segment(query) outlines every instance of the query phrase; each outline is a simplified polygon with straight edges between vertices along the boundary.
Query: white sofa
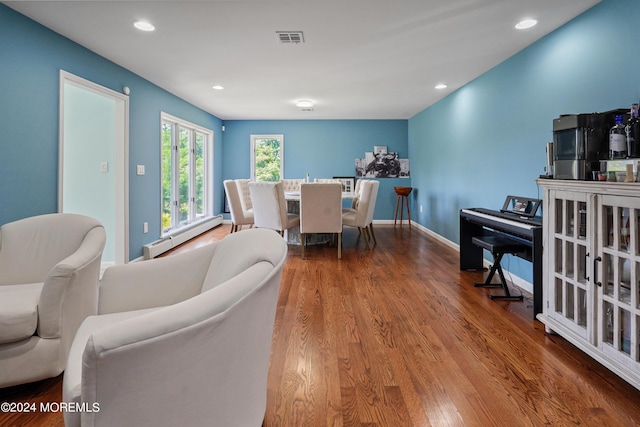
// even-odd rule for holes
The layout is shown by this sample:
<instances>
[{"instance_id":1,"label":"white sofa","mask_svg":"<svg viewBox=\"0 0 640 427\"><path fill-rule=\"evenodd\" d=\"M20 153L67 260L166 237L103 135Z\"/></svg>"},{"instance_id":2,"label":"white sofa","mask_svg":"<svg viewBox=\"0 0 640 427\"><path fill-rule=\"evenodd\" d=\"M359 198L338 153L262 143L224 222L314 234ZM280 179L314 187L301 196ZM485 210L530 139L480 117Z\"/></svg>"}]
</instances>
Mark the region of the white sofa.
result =
<instances>
[{"instance_id":1,"label":"white sofa","mask_svg":"<svg viewBox=\"0 0 640 427\"><path fill-rule=\"evenodd\" d=\"M78 327L87 316L97 312L98 283L101 258L106 239L104 228L96 219L80 215L59 213L36 216L5 224L0 227L0 388L41 380L59 375L64 368L71 343Z\"/></svg>"},{"instance_id":2,"label":"white sofa","mask_svg":"<svg viewBox=\"0 0 640 427\"><path fill-rule=\"evenodd\" d=\"M287 255L287 245L278 233L264 229L250 229L228 235L222 240L191 251L157 259L107 268L100 284L99 311L97 316L88 317L81 326L73 343L63 381L63 399L74 410L65 412L65 426L195 426L239 427L261 426L265 411L270 349L282 269Z\"/></svg>"}]
</instances>

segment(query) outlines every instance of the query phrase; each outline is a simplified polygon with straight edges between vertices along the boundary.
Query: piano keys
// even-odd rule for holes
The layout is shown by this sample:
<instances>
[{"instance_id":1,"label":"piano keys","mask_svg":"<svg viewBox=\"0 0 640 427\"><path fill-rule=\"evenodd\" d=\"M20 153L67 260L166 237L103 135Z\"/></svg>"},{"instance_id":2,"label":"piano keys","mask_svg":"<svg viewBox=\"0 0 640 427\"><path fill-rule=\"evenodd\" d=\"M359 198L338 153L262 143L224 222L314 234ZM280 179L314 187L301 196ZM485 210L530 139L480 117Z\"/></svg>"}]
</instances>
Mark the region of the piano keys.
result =
<instances>
[{"instance_id":1,"label":"piano keys","mask_svg":"<svg viewBox=\"0 0 640 427\"><path fill-rule=\"evenodd\" d=\"M492 235L503 235L518 239L522 242L526 250L520 252L515 255L532 263L533 273L533 288L534 310L533 317L542 312L542 220L538 217L524 217L512 212L497 211L481 208L460 209L460 270L482 270L484 266L483 259L483 249L472 243L473 237Z\"/></svg>"}]
</instances>

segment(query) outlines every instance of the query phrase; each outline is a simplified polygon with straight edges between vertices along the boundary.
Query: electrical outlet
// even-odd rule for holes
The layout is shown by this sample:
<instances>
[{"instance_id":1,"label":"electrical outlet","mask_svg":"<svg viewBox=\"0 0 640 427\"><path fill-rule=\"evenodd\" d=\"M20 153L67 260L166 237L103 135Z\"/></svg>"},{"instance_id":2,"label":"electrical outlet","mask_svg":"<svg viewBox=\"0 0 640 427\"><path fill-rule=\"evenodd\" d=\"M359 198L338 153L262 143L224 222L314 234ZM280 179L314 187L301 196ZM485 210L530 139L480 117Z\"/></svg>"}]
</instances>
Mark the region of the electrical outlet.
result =
<instances>
[{"instance_id":1,"label":"electrical outlet","mask_svg":"<svg viewBox=\"0 0 640 427\"><path fill-rule=\"evenodd\" d=\"M103 173L107 173L109 169L109 167L108 162L105 161L100 163L100 171Z\"/></svg>"}]
</instances>

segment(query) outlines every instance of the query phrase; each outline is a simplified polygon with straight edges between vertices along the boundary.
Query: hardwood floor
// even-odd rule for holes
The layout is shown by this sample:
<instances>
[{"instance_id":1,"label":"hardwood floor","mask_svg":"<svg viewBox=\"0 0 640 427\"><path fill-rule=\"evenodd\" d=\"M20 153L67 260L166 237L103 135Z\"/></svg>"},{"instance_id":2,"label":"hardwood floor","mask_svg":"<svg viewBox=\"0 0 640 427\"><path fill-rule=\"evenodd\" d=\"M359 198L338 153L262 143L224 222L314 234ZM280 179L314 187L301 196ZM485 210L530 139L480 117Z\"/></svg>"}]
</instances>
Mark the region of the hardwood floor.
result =
<instances>
[{"instance_id":1,"label":"hardwood floor","mask_svg":"<svg viewBox=\"0 0 640 427\"><path fill-rule=\"evenodd\" d=\"M337 260L335 247L308 246L305 261L300 258L300 247L291 246L283 276L274 332L265 427L330 426L570 426L635 426L640 424L640 392L557 336L545 334L543 324L533 320L531 298L526 296L524 302L491 301L487 295L500 290L474 288L472 283L483 280L481 272L460 272L458 252L414 229L377 226L378 245L369 252L355 230L345 227L342 260ZM60 378L0 391L0 402L60 402L62 382ZM33 414L0 414L0 426L63 426L61 413L37 413ZM173 251L182 251L224 237L230 228L226 224Z\"/></svg>"}]
</instances>

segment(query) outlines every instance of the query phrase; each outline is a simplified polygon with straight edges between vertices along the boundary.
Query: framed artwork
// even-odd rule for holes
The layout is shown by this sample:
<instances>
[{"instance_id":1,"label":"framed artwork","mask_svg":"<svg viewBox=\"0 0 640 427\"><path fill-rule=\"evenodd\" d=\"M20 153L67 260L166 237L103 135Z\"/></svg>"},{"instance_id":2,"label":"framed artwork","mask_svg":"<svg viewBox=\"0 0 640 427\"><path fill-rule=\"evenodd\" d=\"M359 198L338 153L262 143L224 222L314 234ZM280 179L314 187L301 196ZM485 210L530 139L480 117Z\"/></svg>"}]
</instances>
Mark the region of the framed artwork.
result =
<instances>
[{"instance_id":1,"label":"framed artwork","mask_svg":"<svg viewBox=\"0 0 640 427\"><path fill-rule=\"evenodd\" d=\"M398 177L401 178L409 178L410 174L409 159L399 159L400 165L400 173Z\"/></svg>"},{"instance_id":2,"label":"framed artwork","mask_svg":"<svg viewBox=\"0 0 640 427\"><path fill-rule=\"evenodd\" d=\"M365 158L356 158L355 161L355 167L356 177L359 178L365 177L366 173L366 170L367 162Z\"/></svg>"},{"instance_id":3,"label":"framed artwork","mask_svg":"<svg viewBox=\"0 0 640 427\"><path fill-rule=\"evenodd\" d=\"M374 154L383 153L387 153L387 146L374 146L373 152Z\"/></svg>"},{"instance_id":4,"label":"framed artwork","mask_svg":"<svg viewBox=\"0 0 640 427\"><path fill-rule=\"evenodd\" d=\"M374 146L373 152L364 152L364 158L355 158L355 174L357 178L410 178L409 159L400 159L397 152L389 152L387 146Z\"/></svg>"},{"instance_id":5,"label":"framed artwork","mask_svg":"<svg viewBox=\"0 0 640 427\"><path fill-rule=\"evenodd\" d=\"M342 192L345 192L350 193L355 191L355 177L333 177L333 179L336 179L340 181L342 185Z\"/></svg>"},{"instance_id":6,"label":"framed artwork","mask_svg":"<svg viewBox=\"0 0 640 427\"><path fill-rule=\"evenodd\" d=\"M400 174L400 162L396 153L388 152L383 153L381 152L376 154L372 160L367 163L365 170L365 177L382 178L397 178Z\"/></svg>"}]
</instances>

